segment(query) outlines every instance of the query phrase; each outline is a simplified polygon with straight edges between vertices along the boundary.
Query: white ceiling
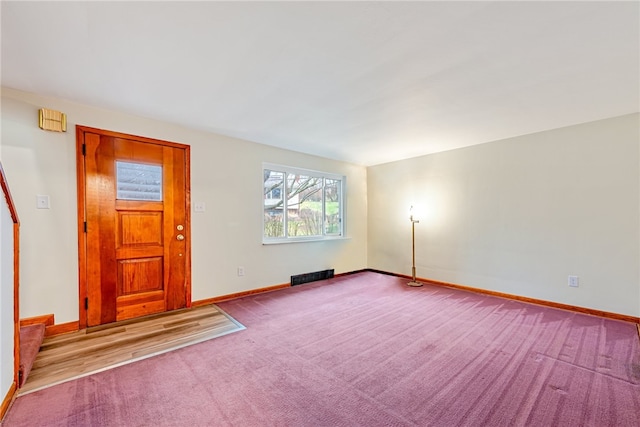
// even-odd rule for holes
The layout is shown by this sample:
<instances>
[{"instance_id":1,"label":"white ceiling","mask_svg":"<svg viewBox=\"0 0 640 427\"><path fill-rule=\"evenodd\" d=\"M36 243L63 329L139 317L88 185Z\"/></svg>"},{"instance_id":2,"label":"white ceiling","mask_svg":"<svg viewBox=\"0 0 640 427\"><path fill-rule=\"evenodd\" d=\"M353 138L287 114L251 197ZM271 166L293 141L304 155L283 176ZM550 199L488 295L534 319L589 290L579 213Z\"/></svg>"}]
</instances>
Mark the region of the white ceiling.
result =
<instances>
[{"instance_id":1,"label":"white ceiling","mask_svg":"<svg viewBox=\"0 0 640 427\"><path fill-rule=\"evenodd\" d=\"M1 2L2 85L8 87L148 117L279 147L365 165L372 165L619 115L640 111L640 2L128 2Z\"/></svg>"}]
</instances>

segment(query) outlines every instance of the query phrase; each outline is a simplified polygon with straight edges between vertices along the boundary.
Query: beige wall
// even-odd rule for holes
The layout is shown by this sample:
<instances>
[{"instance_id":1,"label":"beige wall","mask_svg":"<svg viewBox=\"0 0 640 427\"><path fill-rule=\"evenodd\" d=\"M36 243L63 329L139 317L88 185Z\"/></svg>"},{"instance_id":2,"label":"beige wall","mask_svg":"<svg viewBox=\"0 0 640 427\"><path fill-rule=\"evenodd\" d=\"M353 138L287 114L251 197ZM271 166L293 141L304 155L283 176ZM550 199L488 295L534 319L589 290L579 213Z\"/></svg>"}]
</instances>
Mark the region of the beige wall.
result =
<instances>
[{"instance_id":1,"label":"beige wall","mask_svg":"<svg viewBox=\"0 0 640 427\"><path fill-rule=\"evenodd\" d=\"M634 316L640 316L640 294L639 137L640 115L634 114L377 166L368 169L368 263L370 268L411 275L411 246L408 210L412 203L422 211L421 222L416 225L416 260L418 276L480 288ZM567 275L579 275L579 288L570 288L567 284Z\"/></svg>"},{"instance_id":2,"label":"beige wall","mask_svg":"<svg viewBox=\"0 0 640 427\"><path fill-rule=\"evenodd\" d=\"M192 148L192 202L206 202L206 213L192 213L193 299L198 300L288 282L289 275L333 267L339 273L367 267L410 275L411 254L408 209L412 203L423 212L416 228L418 276L519 295L640 317L640 192L639 114L624 116L368 168L315 157L142 118L3 88L0 154L21 219L21 318L54 312L57 324L78 319L75 147L74 125L78 124L189 144ZM347 175L347 240L262 246L261 241L261 165L263 161ZM37 110L43 106L67 112L70 131L64 134L41 131L37 126ZM37 193L51 196L51 210L35 209ZM580 276L580 288L567 287L567 274ZM245 266L246 276L237 277L236 267Z\"/></svg>"},{"instance_id":3,"label":"beige wall","mask_svg":"<svg viewBox=\"0 0 640 427\"><path fill-rule=\"evenodd\" d=\"M191 148L191 177L192 203L205 202L207 209L204 213L192 213L192 281L193 301L289 282L290 275L334 267L337 273L366 268L367 223L366 218L366 171L364 167L283 150L156 121L3 88L2 93L2 138L0 156L11 186L21 221L21 318L53 313L58 324L78 319L78 269L76 195L75 124L189 144ZM348 239L332 241L273 245L261 245L262 216L261 203L262 181L262 161L346 175L348 188L346 198ZM45 132L38 128L37 111L43 107L60 110L68 114L68 133ZM51 210L36 210L37 194L50 195ZM237 266L245 267L246 276L237 277Z\"/></svg>"}]
</instances>

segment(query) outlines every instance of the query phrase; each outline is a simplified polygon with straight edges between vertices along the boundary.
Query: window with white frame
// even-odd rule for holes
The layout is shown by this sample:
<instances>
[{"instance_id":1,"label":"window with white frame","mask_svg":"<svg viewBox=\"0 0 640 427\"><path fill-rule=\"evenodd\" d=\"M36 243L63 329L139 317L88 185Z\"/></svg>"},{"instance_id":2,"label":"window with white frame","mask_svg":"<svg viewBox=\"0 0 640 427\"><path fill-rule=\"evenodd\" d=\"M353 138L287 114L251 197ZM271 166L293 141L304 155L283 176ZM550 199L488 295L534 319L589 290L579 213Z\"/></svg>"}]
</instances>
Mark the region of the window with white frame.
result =
<instances>
[{"instance_id":1,"label":"window with white frame","mask_svg":"<svg viewBox=\"0 0 640 427\"><path fill-rule=\"evenodd\" d=\"M344 228L343 214L344 210L343 196L345 189L345 177L327 173L271 164L263 164L263 243L277 243L286 241L313 240L342 237Z\"/></svg>"}]
</instances>

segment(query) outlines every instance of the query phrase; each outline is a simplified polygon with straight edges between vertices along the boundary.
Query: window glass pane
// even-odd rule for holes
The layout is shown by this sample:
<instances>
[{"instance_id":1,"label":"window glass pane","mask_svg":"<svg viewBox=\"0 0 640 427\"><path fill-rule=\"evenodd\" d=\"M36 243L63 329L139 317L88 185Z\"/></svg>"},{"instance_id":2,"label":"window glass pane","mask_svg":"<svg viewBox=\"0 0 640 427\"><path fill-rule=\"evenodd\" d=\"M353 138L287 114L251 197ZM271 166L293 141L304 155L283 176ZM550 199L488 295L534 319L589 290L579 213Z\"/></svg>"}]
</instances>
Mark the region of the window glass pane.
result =
<instances>
[{"instance_id":1,"label":"window glass pane","mask_svg":"<svg viewBox=\"0 0 640 427\"><path fill-rule=\"evenodd\" d=\"M265 169L264 172L263 198L264 208L264 237L284 237L284 201L283 197L284 193L284 173Z\"/></svg>"},{"instance_id":2,"label":"window glass pane","mask_svg":"<svg viewBox=\"0 0 640 427\"><path fill-rule=\"evenodd\" d=\"M124 200L162 201L162 166L116 161L117 199Z\"/></svg>"},{"instance_id":3,"label":"window glass pane","mask_svg":"<svg viewBox=\"0 0 640 427\"><path fill-rule=\"evenodd\" d=\"M341 211L340 207L341 193L341 180L332 179L326 178L325 181L325 235L341 235Z\"/></svg>"},{"instance_id":4,"label":"window glass pane","mask_svg":"<svg viewBox=\"0 0 640 427\"><path fill-rule=\"evenodd\" d=\"M344 227L343 198L345 194L345 177L339 175L286 166L263 163L263 243L267 244L293 241L320 240L326 238L336 238L344 235Z\"/></svg>"},{"instance_id":5,"label":"window glass pane","mask_svg":"<svg viewBox=\"0 0 640 427\"><path fill-rule=\"evenodd\" d=\"M323 178L307 176L299 174L287 173L287 213L288 237L305 236L313 236L322 235L322 196L323 198L322 186Z\"/></svg>"}]
</instances>

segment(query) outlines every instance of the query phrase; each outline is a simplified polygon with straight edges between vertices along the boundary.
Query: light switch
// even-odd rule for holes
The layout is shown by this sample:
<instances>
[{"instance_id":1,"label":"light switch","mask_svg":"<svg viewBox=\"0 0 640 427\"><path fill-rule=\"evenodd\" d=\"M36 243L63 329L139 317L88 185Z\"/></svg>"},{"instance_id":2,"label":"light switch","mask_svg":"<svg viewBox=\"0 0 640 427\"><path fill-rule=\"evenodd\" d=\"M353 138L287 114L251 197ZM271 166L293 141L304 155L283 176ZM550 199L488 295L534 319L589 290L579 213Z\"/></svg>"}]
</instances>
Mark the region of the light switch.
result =
<instances>
[{"instance_id":1,"label":"light switch","mask_svg":"<svg viewBox=\"0 0 640 427\"><path fill-rule=\"evenodd\" d=\"M49 195L37 195L37 209L50 209L50 200Z\"/></svg>"}]
</instances>

